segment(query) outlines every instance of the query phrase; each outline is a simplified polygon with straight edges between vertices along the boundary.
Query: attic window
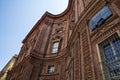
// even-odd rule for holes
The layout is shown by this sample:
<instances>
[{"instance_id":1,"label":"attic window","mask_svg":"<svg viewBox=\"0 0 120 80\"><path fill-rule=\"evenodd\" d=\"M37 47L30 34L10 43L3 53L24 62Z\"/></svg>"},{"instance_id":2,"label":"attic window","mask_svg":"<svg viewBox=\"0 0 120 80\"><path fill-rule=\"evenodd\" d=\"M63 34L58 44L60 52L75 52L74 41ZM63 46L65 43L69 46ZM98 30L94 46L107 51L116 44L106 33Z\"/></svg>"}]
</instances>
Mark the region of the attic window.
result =
<instances>
[{"instance_id":1,"label":"attic window","mask_svg":"<svg viewBox=\"0 0 120 80\"><path fill-rule=\"evenodd\" d=\"M112 16L112 12L108 6L107 5L105 6L95 15L91 18L90 23L90 27L92 31L101 26L108 18Z\"/></svg>"}]
</instances>

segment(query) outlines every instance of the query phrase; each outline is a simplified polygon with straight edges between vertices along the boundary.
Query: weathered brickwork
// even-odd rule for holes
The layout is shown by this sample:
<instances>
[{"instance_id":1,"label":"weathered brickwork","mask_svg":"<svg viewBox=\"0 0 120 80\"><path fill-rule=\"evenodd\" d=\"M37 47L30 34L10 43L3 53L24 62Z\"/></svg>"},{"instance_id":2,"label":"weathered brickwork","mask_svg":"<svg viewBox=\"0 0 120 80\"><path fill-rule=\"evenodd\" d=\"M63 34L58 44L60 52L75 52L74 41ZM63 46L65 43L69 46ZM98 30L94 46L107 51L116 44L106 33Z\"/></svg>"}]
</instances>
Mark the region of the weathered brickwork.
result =
<instances>
[{"instance_id":1,"label":"weathered brickwork","mask_svg":"<svg viewBox=\"0 0 120 80\"><path fill-rule=\"evenodd\" d=\"M83 59L84 63L83 61L84 65L84 76L85 80L89 80L87 79L92 80L93 80L92 72L93 74L92 67L92 63L91 65L92 61L91 58L89 45L87 32L85 29L82 33L82 47L83 57L84 61Z\"/></svg>"}]
</instances>

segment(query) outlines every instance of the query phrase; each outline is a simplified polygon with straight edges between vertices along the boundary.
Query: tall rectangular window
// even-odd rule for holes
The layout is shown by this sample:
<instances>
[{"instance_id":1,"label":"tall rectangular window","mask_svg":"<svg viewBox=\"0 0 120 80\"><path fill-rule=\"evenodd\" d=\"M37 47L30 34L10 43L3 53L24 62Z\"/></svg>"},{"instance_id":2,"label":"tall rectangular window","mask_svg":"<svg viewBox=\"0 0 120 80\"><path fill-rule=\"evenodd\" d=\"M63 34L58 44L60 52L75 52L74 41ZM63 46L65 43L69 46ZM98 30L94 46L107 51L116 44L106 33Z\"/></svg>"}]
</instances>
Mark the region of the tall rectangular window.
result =
<instances>
[{"instance_id":1,"label":"tall rectangular window","mask_svg":"<svg viewBox=\"0 0 120 80\"><path fill-rule=\"evenodd\" d=\"M59 41L55 42L53 42L52 47L51 53L52 52L53 53L57 53L58 51L59 45Z\"/></svg>"},{"instance_id":2,"label":"tall rectangular window","mask_svg":"<svg viewBox=\"0 0 120 80\"><path fill-rule=\"evenodd\" d=\"M50 65L49 67L48 65L48 71L46 72L50 73L52 73L56 70L55 69L54 65Z\"/></svg>"},{"instance_id":3,"label":"tall rectangular window","mask_svg":"<svg viewBox=\"0 0 120 80\"><path fill-rule=\"evenodd\" d=\"M112 16L112 12L108 6L107 5L105 6L95 15L91 18L89 23L90 25L90 27L92 31L96 29L96 28L100 26L111 16Z\"/></svg>"},{"instance_id":4,"label":"tall rectangular window","mask_svg":"<svg viewBox=\"0 0 120 80\"><path fill-rule=\"evenodd\" d=\"M101 58L103 65L102 65L104 69L103 71L105 72L103 73L108 75L104 76L110 79L108 80L120 80L120 38L116 32L115 34L110 37L101 43L99 45L101 56Z\"/></svg>"}]
</instances>

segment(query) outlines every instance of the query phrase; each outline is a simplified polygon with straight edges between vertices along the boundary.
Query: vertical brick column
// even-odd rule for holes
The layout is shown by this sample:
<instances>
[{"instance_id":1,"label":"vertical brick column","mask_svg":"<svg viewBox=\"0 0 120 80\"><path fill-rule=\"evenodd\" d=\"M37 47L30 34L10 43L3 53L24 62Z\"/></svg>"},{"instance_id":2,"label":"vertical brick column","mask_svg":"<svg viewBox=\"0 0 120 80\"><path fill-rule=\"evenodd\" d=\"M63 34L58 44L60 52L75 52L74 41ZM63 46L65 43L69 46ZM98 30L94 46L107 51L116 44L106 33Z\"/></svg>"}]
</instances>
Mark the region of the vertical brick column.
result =
<instances>
[{"instance_id":1,"label":"vertical brick column","mask_svg":"<svg viewBox=\"0 0 120 80\"><path fill-rule=\"evenodd\" d=\"M65 61L64 58L60 68L60 80L65 80L65 64L66 66Z\"/></svg>"},{"instance_id":2,"label":"vertical brick column","mask_svg":"<svg viewBox=\"0 0 120 80\"><path fill-rule=\"evenodd\" d=\"M23 80L30 80L33 68L33 65L29 63L26 67L24 72L23 75Z\"/></svg>"},{"instance_id":3,"label":"vertical brick column","mask_svg":"<svg viewBox=\"0 0 120 80\"><path fill-rule=\"evenodd\" d=\"M82 39L82 47L83 61L83 69L84 69L82 73L84 74L84 80L94 80L92 66L92 61L90 52L89 43L88 39L87 30L84 30L82 33L81 37L82 37L81 41Z\"/></svg>"},{"instance_id":4,"label":"vertical brick column","mask_svg":"<svg viewBox=\"0 0 120 80\"><path fill-rule=\"evenodd\" d=\"M40 52L41 47L43 43L43 41L45 37L45 33L47 29L47 26L44 25L44 27L42 29L38 39L36 44L35 47L35 51Z\"/></svg>"},{"instance_id":5,"label":"vertical brick column","mask_svg":"<svg viewBox=\"0 0 120 80\"><path fill-rule=\"evenodd\" d=\"M78 43L79 45L78 41L79 40L77 40L74 47L74 80L79 80L80 78L80 71L79 73L80 69L79 71L80 67L79 59L78 48Z\"/></svg>"}]
</instances>

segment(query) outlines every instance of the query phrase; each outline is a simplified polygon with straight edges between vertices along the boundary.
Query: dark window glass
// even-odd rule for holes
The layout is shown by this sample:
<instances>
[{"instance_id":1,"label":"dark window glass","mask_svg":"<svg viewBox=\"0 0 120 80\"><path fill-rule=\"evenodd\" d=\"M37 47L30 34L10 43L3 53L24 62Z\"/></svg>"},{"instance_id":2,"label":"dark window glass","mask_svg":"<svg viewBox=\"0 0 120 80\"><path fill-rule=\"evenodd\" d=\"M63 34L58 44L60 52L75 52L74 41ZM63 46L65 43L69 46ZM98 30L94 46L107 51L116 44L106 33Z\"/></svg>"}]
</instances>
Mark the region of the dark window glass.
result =
<instances>
[{"instance_id":1,"label":"dark window glass","mask_svg":"<svg viewBox=\"0 0 120 80\"><path fill-rule=\"evenodd\" d=\"M108 46L103 47L104 51L105 59L106 57L106 62L109 63L115 60L114 54L112 50L112 48L110 44L106 45Z\"/></svg>"},{"instance_id":2,"label":"dark window glass","mask_svg":"<svg viewBox=\"0 0 120 80\"><path fill-rule=\"evenodd\" d=\"M57 30L56 33L58 34L62 32L62 30Z\"/></svg>"},{"instance_id":3,"label":"dark window glass","mask_svg":"<svg viewBox=\"0 0 120 80\"><path fill-rule=\"evenodd\" d=\"M109 7L107 6L106 6L102 8L96 15L91 18L90 23L90 27L92 31L103 24L111 15L112 17L112 13Z\"/></svg>"}]
</instances>

